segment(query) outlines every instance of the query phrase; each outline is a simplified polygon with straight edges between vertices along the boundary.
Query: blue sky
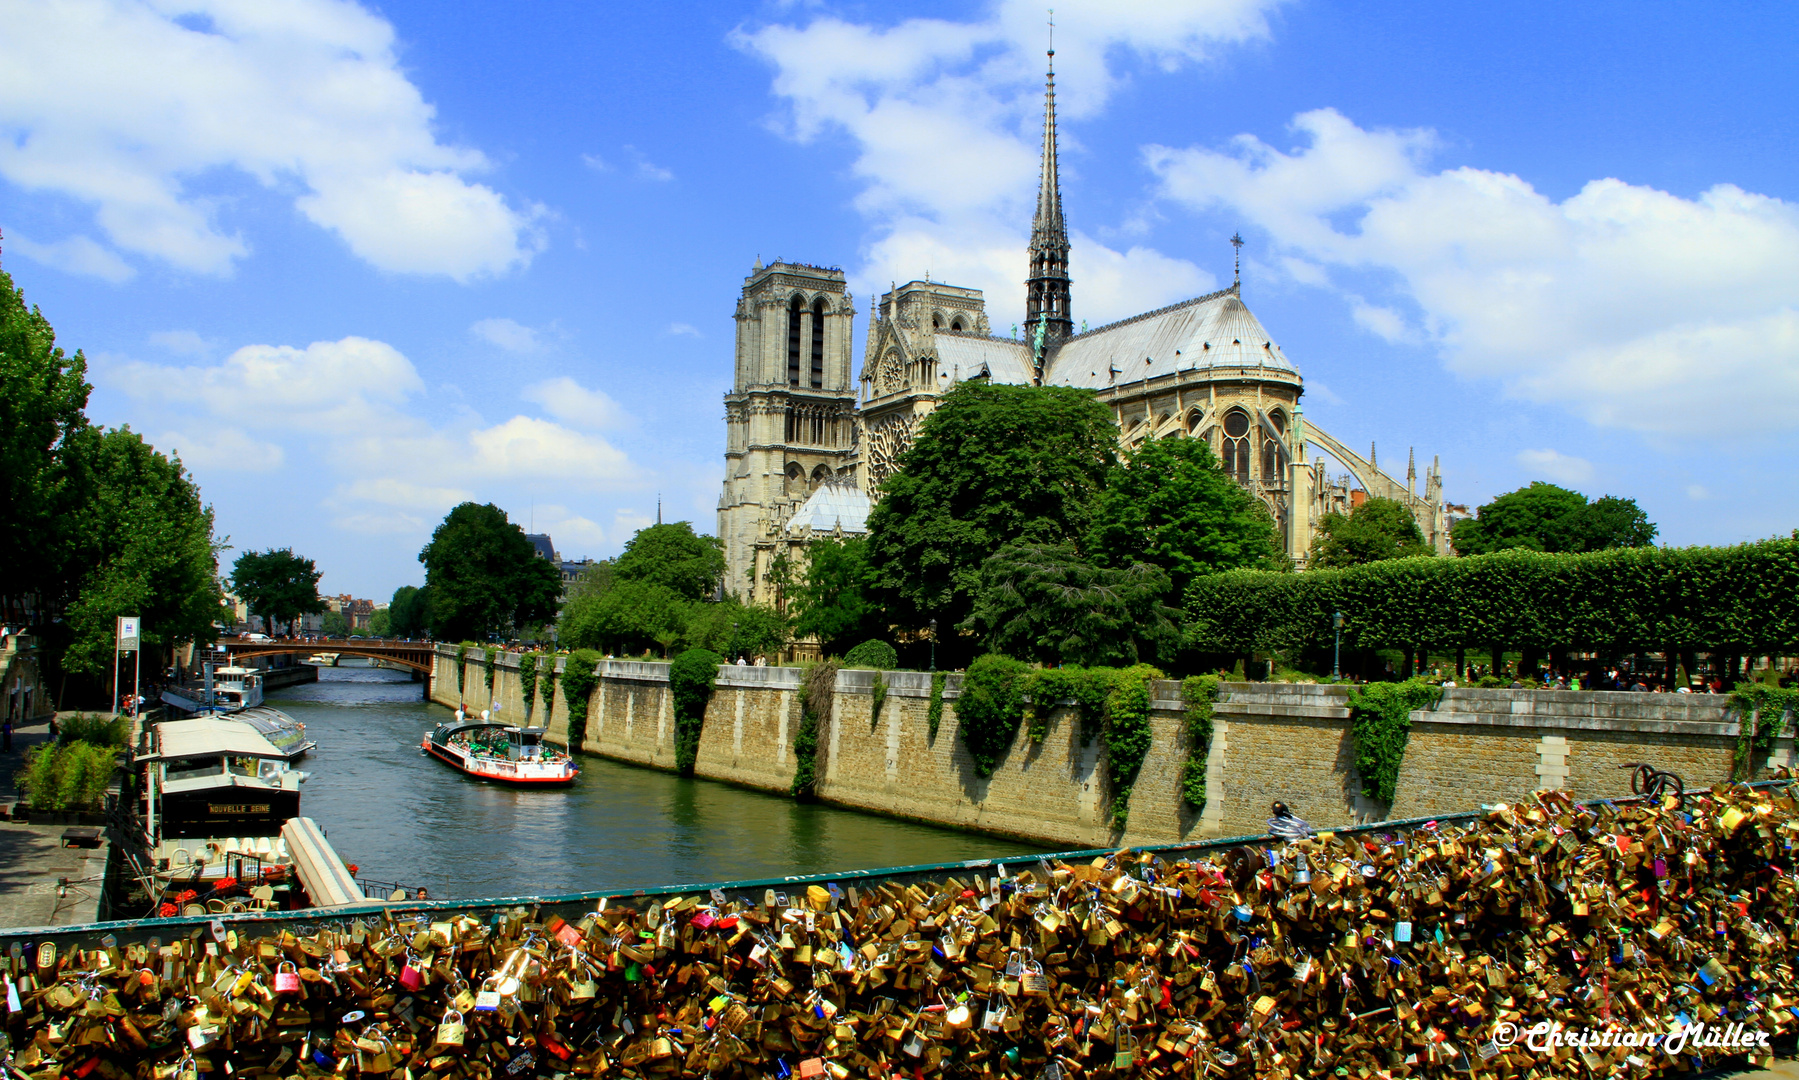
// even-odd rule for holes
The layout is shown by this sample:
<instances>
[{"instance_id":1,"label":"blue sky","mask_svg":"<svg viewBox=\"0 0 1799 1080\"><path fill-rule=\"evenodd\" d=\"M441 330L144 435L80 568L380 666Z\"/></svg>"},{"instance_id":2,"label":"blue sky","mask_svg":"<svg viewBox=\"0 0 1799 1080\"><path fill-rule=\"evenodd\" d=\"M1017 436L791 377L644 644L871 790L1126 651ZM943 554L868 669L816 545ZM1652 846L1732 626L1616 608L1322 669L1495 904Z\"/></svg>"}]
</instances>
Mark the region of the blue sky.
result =
<instances>
[{"instance_id":1,"label":"blue sky","mask_svg":"<svg viewBox=\"0 0 1799 1080\"><path fill-rule=\"evenodd\" d=\"M657 510L714 527L737 290L757 256L844 266L863 316L872 290L923 275L985 289L996 329L1018 321L1040 117L1044 9L1028 5L835 4L501 5L242 0L0 2L0 217L6 269L92 367L94 418L133 427L189 463L237 549L292 546L324 569L322 589L380 598L423 577L415 555L450 504L475 497L552 533L565 556L610 555ZM1408 448L1440 457L1450 500L1473 505L1537 478L1639 499L1669 543L1727 543L1786 532L1799 523L1792 457L1799 425L1798 9L1790 5L1365 5L1254 1L1058 4L1057 63L1076 318L1097 325L1229 283L1232 232L1245 236L1244 297L1307 378L1307 419L1400 472Z\"/></svg>"}]
</instances>

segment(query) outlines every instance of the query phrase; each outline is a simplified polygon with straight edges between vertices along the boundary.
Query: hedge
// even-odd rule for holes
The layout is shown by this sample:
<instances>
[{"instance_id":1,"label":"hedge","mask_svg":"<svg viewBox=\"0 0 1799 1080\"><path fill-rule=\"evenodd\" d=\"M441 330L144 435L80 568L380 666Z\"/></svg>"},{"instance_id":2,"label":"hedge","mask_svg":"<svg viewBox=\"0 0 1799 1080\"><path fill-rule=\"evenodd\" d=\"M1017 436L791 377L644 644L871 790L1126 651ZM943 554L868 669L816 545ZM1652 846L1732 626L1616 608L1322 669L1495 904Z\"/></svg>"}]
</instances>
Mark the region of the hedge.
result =
<instances>
[{"instance_id":1,"label":"hedge","mask_svg":"<svg viewBox=\"0 0 1799 1080\"><path fill-rule=\"evenodd\" d=\"M1512 551L1462 558L1424 557L1392 560L1346 569L1285 573L1243 570L1202 577L1191 583L1186 600L1186 645L1197 650L1222 653L1332 647L1332 612L1343 612L1342 644L1345 649L1416 646L1451 647L1669 649L1708 648L1754 653L1794 651L1799 642L1799 541L1772 540L1732 547L1644 548L1570 554Z\"/></svg>"}]
</instances>

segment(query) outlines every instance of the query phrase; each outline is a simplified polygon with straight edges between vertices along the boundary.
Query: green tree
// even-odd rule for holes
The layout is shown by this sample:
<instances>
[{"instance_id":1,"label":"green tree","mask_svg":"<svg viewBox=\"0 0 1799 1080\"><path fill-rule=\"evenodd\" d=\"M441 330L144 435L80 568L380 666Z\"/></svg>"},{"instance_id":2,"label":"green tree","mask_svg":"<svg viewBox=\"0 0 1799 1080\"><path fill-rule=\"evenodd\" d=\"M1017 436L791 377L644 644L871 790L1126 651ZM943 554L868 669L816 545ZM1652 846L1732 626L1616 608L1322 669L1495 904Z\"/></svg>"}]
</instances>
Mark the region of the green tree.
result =
<instances>
[{"instance_id":1,"label":"green tree","mask_svg":"<svg viewBox=\"0 0 1799 1080\"><path fill-rule=\"evenodd\" d=\"M665 653L683 634L694 603L665 585L645 581L619 580L604 590L577 591L564 606L559 625L559 641L565 646L600 650L623 655L635 655L653 647Z\"/></svg>"},{"instance_id":2,"label":"green tree","mask_svg":"<svg viewBox=\"0 0 1799 1080\"><path fill-rule=\"evenodd\" d=\"M339 611L326 611L322 618L322 633L329 638L338 639L347 638L350 634L350 627L348 618Z\"/></svg>"},{"instance_id":3,"label":"green tree","mask_svg":"<svg viewBox=\"0 0 1799 1080\"><path fill-rule=\"evenodd\" d=\"M100 433L94 428L83 441L84 502L76 525L83 542L76 551L89 568L65 617L71 637L63 662L69 670L97 674L110 670L117 617L126 614L142 618L144 645L170 647L196 640L210 640L222 596L217 579L217 549L213 537L213 513L179 461L163 456L127 428Z\"/></svg>"},{"instance_id":4,"label":"green tree","mask_svg":"<svg viewBox=\"0 0 1799 1080\"><path fill-rule=\"evenodd\" d=\"M1320 523L1311 550L1310 565L1315 568L1354 566L1390 559L1434 554L1409 509L1394 499L1370 498L1347 515L1336 513L1327 514Z\"/></svg>"},{"instance_id":5,"label":"green tree","mask_svg":"<svg viewBox=\"0 0 1799 1080\"><path fill-rule=\"evenodd\" d=\"M426 569L426 583L431 595L430 619L435 637L446 640L484 640L505 631L556 618L562 582L557 566L539 556L521 528L508 520L505 512L492 504L478 505L468 501L451 510L418 557Z\"/></svg>"},{"instance_id":6,"label":"green tree","mask_svg":"<svg viewBox=\"0 0 1799 1080\"><path fill-rule=\"evenodd\" d=\"M1606 495L1590 503L1581 493L1540 481L1499 496L1479 508L1476 517L1457 522L1451 531L1452 542L1459 555L1476 555L1517 548L1549 552L1577 552L1649 546L1658 531L1633 500Z\"/></svg>"},{"instance_id":7,"label":"green tree","mask_svg":"<svg viewBox=\"0 0 1799 1080\"><path fill-rule=\"evenodd\" d=\"M1178 643L1180 610L1164 603L1170 591L1169 575L1159 567L1138 561L1125 568L1101 568L1082 558L1071 544L1011 543L984 563L980 588L967 628L977 632L989 650L1052 665L1062 663L1086 666L1138 662Z\"/></svg>"},{"instance_id":8,"label":"green tree","mask_svg":"<svg viewBox=\"0 0 1799 1080\"><path fill-rule=\"evenodd\" d=\"M313 560L296 555L290 548L272 549L262 552L244 552L233 563L231 586L251 614L260 615L268 632L273 635L281 626L290 626L300 615L325 611L325 604L318 594L317 585L321 575Z\"/></svg>"},{"instance_id":9,"label":"green tree","mask_svg":"<svg viewBox=\"0 0 1799 1080\"><path fill-rule=\"evenodd\" d=\"M1109 471L1105 489L1098 497L1086 546L1096 564L1121 568L1140 562L1162 567L1172 581L1171 598L1179 599L1194 576L1237 568L1282 569L1286 564L1275 522L1264 505L1223 471L1207 443L1196 438L1150 439Z\"/></svg>"},{"instance_id":10,"label":"green tree","mask_svg":"<svg viewBox=\"0 0 1799 1080\"><path fill-rule=\"evenodd\" d=\"M425 638L430 636L429 620L429 591L413 586L402 586L394 592L389 605L390 620L389 627L392 635L404 638Z\"/></svg>"},{"instance_id":11,"label":"green tree","mask_svg":"<svg viewBox=\"0 0 1799 1080\"><path fill-rule=\"evenodd\" d=\"M869 517L868 561L878 596L895 622L919 628L935 617L944 628L961 625L971 613L984 562L1006 544L1019 541L1043 544L1077 543L1091 525L1093 500L1117 458L1117 431L1109 410L1089 391L1071 388L994 385L975 379L956 386L926 419L896 473L885 481L882 498Z\"/></svg>"},{"instance_id":12,"label":"green tree","mask_svg":"<svg viewBox=\"0 0 1799 1080\"><path fill-rule=\"evenodd\" d=\"M807 545L805 570L786 586L787 608L794 618L793 633L799 637L818 637L828 654L839 654L845 646L879 635L886 630L886 616L873 597L873 580L868 561L868 541L862 537L839 538L816 538Z\"/></svg>"},{"instance_id":13,"label":"green tree","mask_svg":"<svg viewBox=\"0 0 1799 1080\"><path fill-rule=\"evenodd\" d=\"M728 661L775 653L785 646L792 636L788 619L773 608L755 604L745 604L730 595L723 602L697 602L691 607L680 639L684 648L706 649L722 654Z\"/></svg>"},{"instance_id":14,"label":"green tree","mask_svg":"<svg viewBox=\"0 0 1799 1080\"><path fill-rule=\"evenodd\" d=\"M696 534L688 521L646 527L635 534L616 561L614 572L618 579L662 585L689 599L697 600L712 596L723 576L725 567L722 545L715 537Z\"/></svg>"},{"instance_id":15,"label":"green tree","mask_svg":"<svg viewBox=\"0 0 1799 1080\"><path fill-rule=\"evenodd\" d=\"M370 618L369 631L372 637L389 637L392 633L392 612L390 607L373 610Z\"/></svg>"},{"instance_id":16,"label":"green tree","mask_svg":"<svg viewBox=\"0 0 1799 1080\"><path fill-rule=\"evenodd\" d=\"M28 308L10 276L0 270L0 505L6 508L0 514L0 619L15 626L28 621L28 610L41 618L57 616L73 595L87 567L75 555L80 539L74 523L79 505L77 444L93 435L84 411L92 387L85 381L85 359L78 350L71 358L56 346L53 329L37 308Z\"/></svg>"}]
</instances>

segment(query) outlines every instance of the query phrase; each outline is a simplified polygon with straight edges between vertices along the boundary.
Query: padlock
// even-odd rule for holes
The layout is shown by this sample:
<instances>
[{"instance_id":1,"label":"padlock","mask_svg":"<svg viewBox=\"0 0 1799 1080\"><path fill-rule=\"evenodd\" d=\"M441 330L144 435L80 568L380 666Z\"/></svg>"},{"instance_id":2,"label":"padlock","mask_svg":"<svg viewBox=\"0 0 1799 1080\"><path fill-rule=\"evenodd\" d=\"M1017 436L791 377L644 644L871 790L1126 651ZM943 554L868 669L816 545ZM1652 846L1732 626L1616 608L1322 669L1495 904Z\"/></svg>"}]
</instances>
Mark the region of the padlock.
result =
<instances>
[{"instance_id":1,"label":"padlock","mask_svg":"<svg viewBox=\"0 0 1799 1080\"><path fill-rule=\"evenodd\" d=\"M435 1034L435 1046L464 1046L465 1028L463 1014L455 1009L446 1009Z\"/></svg>"},{"instance_id":2,"label":"padlock","mask_svg":"<svg viewBox=\"0 0 1799 1080\"><path fill-rule=\"evenodd\" d=\"M278 964L274 979L274 990L278 993L299 993L302 989L300 976L296 965L290 961L283 961Z\"/></svg>"}]
</instances>

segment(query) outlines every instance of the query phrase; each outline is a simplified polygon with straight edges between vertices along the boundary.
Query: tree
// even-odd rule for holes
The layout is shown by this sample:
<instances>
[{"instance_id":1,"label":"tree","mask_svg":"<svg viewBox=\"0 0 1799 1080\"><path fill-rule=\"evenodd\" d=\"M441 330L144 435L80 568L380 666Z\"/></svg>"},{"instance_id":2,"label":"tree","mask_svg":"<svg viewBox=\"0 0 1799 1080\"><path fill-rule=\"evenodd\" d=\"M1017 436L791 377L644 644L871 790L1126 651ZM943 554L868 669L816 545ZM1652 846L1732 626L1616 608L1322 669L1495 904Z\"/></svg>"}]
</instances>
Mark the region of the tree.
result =
<instances>
[{"instance_id":1,"label":"tree","mask_svg":"<svg viewBox=\"0 0 1799 1080\"><path fill-rule=\"evenodd\" d=\"M561 591L561 574L554 564L538 556L524 532L497 507L466 502L451 510L420 554L431 596L430 620L435 637L448 640L470 639L483 640L510 629L555 619Z\"/></svg>"},{"instance_id":2,"label":"tree","mask_svg":"<svg viewBox=\"0 0 1799 1080\"><path fill-rule=\"evenodd\" d=\"M45 619L58 615L73 595L87 566L74 556L80 535L74 529L74 512L79 508L77 444L93 432L84 413L91 387L85 380L85 357L78 350L71 358L55 345L54 330L36 307L28 309L10 276L0 270L0 505L6 508L0 515L0 619L13 626L28 622L28 610Z\"/></svg>"},{"instance_id":3,"label":"tree","mask_svg":"<svg viewBox=\"0 0 1799 1080\"><path fill-rule=\"evenodd\" d=\"M1117 457L1117 430L1109 410L1089 391L1071 388L997 385L973 379L953 388L924 422L899 471L884 482L882 499L869 516L868 563L878 597L895 622L919 628L934 618L947 628L962 624L971 612L985 561L1007 543L1076 544L1091 525L1092 502Z\"/></svg>"},{"instance_id":4,"label":"tree","mask_svg":"<svg viewBox=\"0 0 1799 1080\"><path fill-rule=\"evenodd\" d=\"M1432 555L1432 551L1410 510L1396 500L1370 497L1348 515L1336 513L1326 514L1320 524L1311 549L1310 566L1317 568L1354 566L1388 559Z\"/></svg>"},{"instance_id":5,"label":"tree","mask_svg":"<svg viewBox=\"0 0 1799 1080\"><path fill-rule=\"evenodd\" d=\"M778 652L792 638L788 619L772 607L743 603L735 597L728 597L722 602L697 602L691 608L680 639L684 648L707 649L724 655L728 661Z\"/></svg>"},{"instance_id":6,"label":"tree","mask_svg":"<svg viewBox=\"0 0 1799 1080\"><path fill-rule=\"evenodd\" d=\"M300 615L325 611L325 604L318 594L317 585L321 575L313 560L298 556L290 548L272 549L262 552L245 552L234 561L231 581L232 589L245 604L250 613L262 616L269 634L275 634L279 626L292 624Z\"/></svg>"},{"instance_id":7,"label":"tree","mask_svg":"<svg viewBox=\"0 0 1799 1080\"><path fill-rule=\"evenodd\" d=\"M1633 500L1608 495L1590 503L1583 494L1541 481L1499 496L1478 509L1476 517L1457 522L1451 531L1452 542L1459 555L1476 555L1517 548L1550 552L1577 552L1649 546L1658 531Z\"/></svg>"},{"instance_id":8,"label":"tree","mask_svg":"<svg viewBox=\"0 0 1799 1080\"><path fill-rule=\"evenodd\" d=\"M395 636L405 638L428 638L431 634L428 620L429 610L429 590L411 586L402 586L394 592L389 605L389 630Z\"/></svg>"},{"instance_id":9,"label":"tree","mask_svg":"<svg viewBox=\"0 0 1799 1080\"><path fill-rule=\"evenodd\" d=\"M1080 556L1071 544L1013 543L988 558L982 569L981 586L966 628L977 632L990 650L1047 664L1131 664L1151 658L1158 649L1171 648L1178 642L1180 610L1164 603L1170 592L1169 575L1160 568L1140 561L1123 568L1098 567Z\"/></svg>"},{"instance_id":10,"label":"tree","mask_svg":"<svg viewBox=\"0 0 1799 1080\"><path fill-rule=\"evenodd\" d=\"M374 610L370 617L369 632L372 637L388 637L392 632L392 612L391 607Z\"/></svg>"},{"instance_id":11,"label":"tree","mask_svg":"<svg viewBox=\"0 0 1799 1080\"><path fill-rule=\"evenodd\" d=\"M616 580L605 591L592 590L577 592L564 607L559 626L559 642L574 648L592 648L628 656L654 647L665 653L681 637L694 603L663 584L637 580Z\"/></svg>"},{"instance_id":12,"label":"tree","mask_svg":"<svg viewBox=\"0 0 1799 1080\"><path fill-rule=\"evenodd\" d=\"M715 537L696 534L689 522L648 526L635 534L616 561L614 572L619 579L663 585L688 599L699 600L714 594L723 576L725 567L722 545Z\"/></svg>"},{"instance_id":13,"label":"tree","mask_svg":"<svg viewBox=\"0 0 1799 1080\"><path fill-rule=\"evenodd\" d=\"M1281 569L1287 566L1274 520L1264 505L1222 470L1206 441L1182 437L1148 440L1109 471L1104 492L1097 499L1086 548L1098 565L1123 569L1141 561L1163 568L1172 582L1171 599L1177 602L1194 576L1237 568Z\"/></svg>"},{"instance_id":14,"label":"tree","mask_svg":"<svg viewBox=\"0 0 1799 1080\"><path fill-rule=\"evenodd\" d=\"M63 661L68 670L97 674L110 670L117 616L139 615L144 645L171 647L194 640L210 640L221 608L212 512L179 461L163 456L127 428L101 433L91 427L81 442L84 502L75 523L75 534L84 538L76 554L89 567L65 616L71 638Z\"/></svg>"},{"instance_id":15,"label":"tree","mask_svg":"<svg viewBox=\"0 0 1799 1080\"><path fill-rule=\"evenodd\" d=\"M351 629L348 618L341 611L326 611L322 618L322 632L327 638L342 639L349 637Z\"/></svg>"},{"instance_id":16,"label":"tree","mask_svg":"<svg viewBox=\"0 0 1799 1080\"><path fill-rule=\"evenodd\" d=\"M819 537L807 544L805 568L796 581L786 585L788 608L794 618L793 633L800 637L817 637L823 644L827 655L840 653L845 646L882 634L886 628L885 614L874 600L866 537L842 538Z\"/></svg>"}]
</instances>

